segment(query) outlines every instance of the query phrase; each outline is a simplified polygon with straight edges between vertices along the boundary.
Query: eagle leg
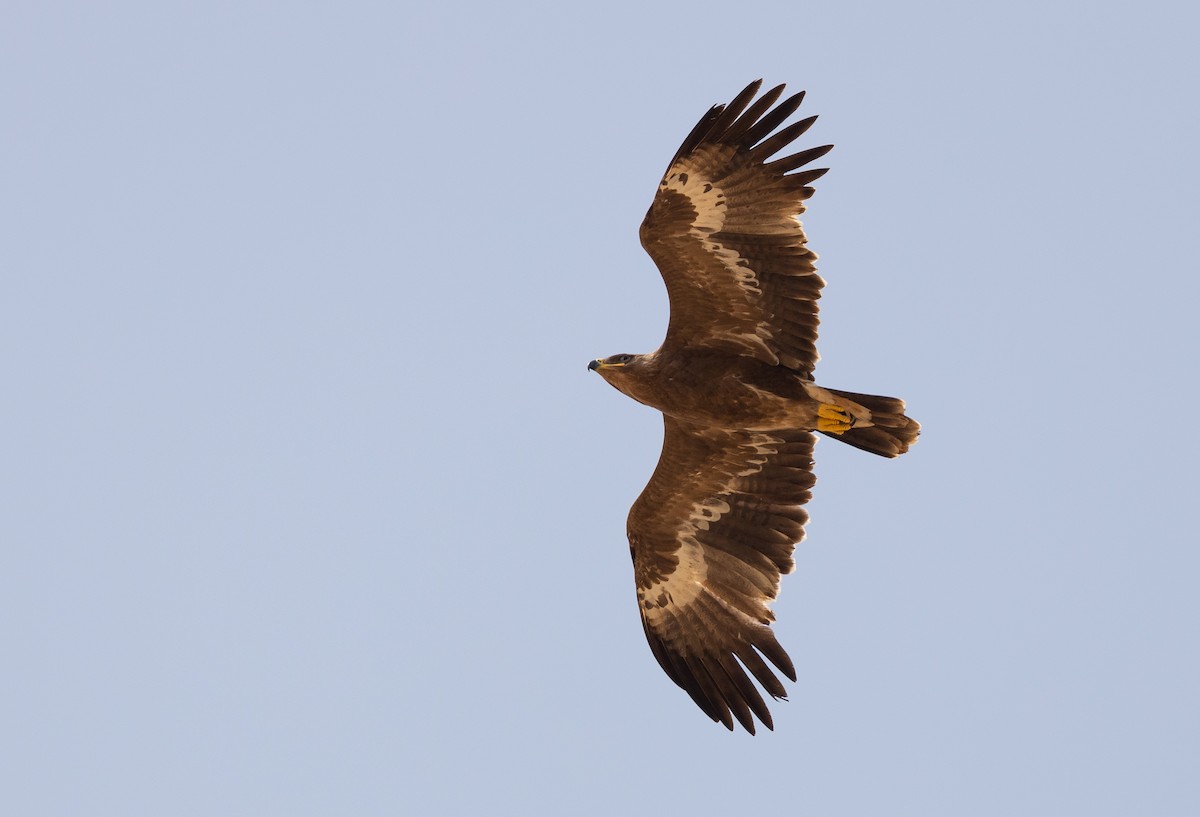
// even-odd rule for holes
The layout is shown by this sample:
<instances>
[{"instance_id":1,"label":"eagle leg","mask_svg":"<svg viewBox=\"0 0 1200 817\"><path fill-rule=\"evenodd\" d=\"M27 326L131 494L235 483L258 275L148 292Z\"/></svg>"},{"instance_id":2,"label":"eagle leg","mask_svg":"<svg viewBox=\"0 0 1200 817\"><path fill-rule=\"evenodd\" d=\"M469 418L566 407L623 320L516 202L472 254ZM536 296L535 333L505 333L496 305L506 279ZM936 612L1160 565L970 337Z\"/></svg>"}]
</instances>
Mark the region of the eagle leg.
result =
<instances>
[{"instance_id":1,"label":"eagle leg","mask_svg":"<svg viewBox=\"0 0 1200 817\"><path fill-rule=\"evenodd\" d=\"M845 409L839 406L830 404L821 404L818 408L817 430L824 433L841 434L851 429L854 424L854 417Z\"/></svg>"}]
</instances>

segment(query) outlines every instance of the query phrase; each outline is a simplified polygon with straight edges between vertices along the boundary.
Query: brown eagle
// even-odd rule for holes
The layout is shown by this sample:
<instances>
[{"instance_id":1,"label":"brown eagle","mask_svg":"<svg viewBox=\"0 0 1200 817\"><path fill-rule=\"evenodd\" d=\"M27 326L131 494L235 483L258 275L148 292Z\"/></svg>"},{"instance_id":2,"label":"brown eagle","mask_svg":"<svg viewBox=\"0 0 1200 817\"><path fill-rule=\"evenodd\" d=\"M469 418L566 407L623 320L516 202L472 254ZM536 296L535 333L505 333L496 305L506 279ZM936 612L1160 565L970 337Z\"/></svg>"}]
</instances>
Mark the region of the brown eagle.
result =
<instances>
[{"instance_id":1,"label":"brown eagle","mask_svg":"<svg viewBox=\"0 0 1200 817\"><path fill-rule=\"evenodd\" d=\"M772 633L770 604L778 592L780 575L794 570L793 552L808 518L803 506L811 497L814 430L885 458L901 455L916 441L920 424L906 416L903 400L824 388L813 382L821 280L798 217L825 168L799 170L831 150L831 144L772 159L812 125L816 116L779 127L801 104L803 91L775 105L786 86L780 85L755 100L762 80L750 84L727 105L715 105L694 127L670 163L640 229L640 241L659 268L669 294L671 320L660 349L643 355L618 354L588 364L619 391L664 413L664 445L656 470L628 516L627 527L643 629L659 665L709 717L732 730L734 718L753 735L755 717L772 729L771 714L750 675L776 700L787 692L764 658L791 680L797 679L793 664Z\"/></svg>"}]
</instances>

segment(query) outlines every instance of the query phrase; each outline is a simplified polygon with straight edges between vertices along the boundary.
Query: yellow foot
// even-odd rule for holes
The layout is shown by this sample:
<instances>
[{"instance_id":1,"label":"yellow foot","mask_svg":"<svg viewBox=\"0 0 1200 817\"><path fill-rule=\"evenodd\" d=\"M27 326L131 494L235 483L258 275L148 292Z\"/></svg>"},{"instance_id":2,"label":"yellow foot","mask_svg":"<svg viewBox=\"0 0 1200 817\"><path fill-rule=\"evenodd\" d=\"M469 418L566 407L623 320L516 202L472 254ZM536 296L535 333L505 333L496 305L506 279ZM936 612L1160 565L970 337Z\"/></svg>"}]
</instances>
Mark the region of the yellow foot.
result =
<instances>
[{"instance_id":1,"label":"yellow foot","mask_svg":"<svg viewBox=\"0 0 1200 817\"><path fill-rule=\"evenodd\" d=\"M848 411L838 406L829 404L821 404L818 409L817 431L836 434L841 434L851 429L854 424L854 418Z\"/></svg>"}]
</instances>

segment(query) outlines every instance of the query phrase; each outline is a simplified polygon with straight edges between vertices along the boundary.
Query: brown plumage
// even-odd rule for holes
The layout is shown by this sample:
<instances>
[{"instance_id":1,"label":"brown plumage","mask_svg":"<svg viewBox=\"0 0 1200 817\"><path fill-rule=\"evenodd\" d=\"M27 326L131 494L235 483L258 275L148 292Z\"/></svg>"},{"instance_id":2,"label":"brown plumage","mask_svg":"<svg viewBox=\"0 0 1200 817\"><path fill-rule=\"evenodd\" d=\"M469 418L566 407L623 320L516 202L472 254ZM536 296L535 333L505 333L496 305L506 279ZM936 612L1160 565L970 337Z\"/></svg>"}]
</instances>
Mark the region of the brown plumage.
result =
<instances>
[{"instance_id":1,"label":"brown plumage","mask_svg":"<svg viewBox=\"0 0 1200 817\"><path fill-rule=\"evenodd\" d=\"M761 81L752 83L727 105L714 106L693 129L669 165L640 230L642 244L658 266L668 290L671 314L666 337L660 349L647 355L616 355L590 363L611 386L665 414L664 447L656 470L628 516L628 534L642 622L653 653L665 672L714 720L733 730L734 719L753 734L756 718L772 729L771 715L751 675L772 698L785 698L785 689L770 665L794 682L796 669L772 633L770 604L778 592L780 575L794 569L793 548L803 537L812 485L813 430L888 458L904 453L917 437L920 425L905 415L902 400L828 389L815 385L817 302L823 285L798 217L824 169L799 170L831 149L828 145L773 159L814 123L815 116L780 128L801 103L803 92L779 102L783 84L756 99Z\"/></svg>"}]
</instances>

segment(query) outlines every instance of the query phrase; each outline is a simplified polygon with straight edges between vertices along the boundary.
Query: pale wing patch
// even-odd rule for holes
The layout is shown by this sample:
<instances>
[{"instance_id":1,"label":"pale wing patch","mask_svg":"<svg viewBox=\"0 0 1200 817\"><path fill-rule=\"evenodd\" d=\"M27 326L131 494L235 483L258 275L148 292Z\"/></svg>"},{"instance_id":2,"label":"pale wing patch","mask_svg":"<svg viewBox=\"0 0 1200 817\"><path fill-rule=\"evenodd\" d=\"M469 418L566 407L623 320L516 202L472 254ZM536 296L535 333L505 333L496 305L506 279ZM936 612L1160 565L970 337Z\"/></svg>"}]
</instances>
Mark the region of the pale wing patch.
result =
<instances>
[{"instance_id":1,"label":"pale wing patch","mask_svg":"<svg viewBox=\"0 0 1200 817\"><path fill-rule=\"evenodd\" d=\"M727 211L727 198L722 190L707 180L699 172L689 172L686 168L674 169L662 181L661 188L678 193L688 198L697 213L696 221L691 226L690 231L695 237L703 238L709 234L720 231L724 224Z\"/></svg>"},{"instance_id":2,"label":"pale wing patch","mask_svg":"<svg viewBox=\"0 0 1200 817\"><path fill-rule=\"evenodd\" d=\"M777 446L783 442L780 438L764 433L755 433L746 448L753 452L753 456L748 459L748 467L736 474L738 478L752 476L760 472L766 463L769 456L778 453Z\"/></svg>"},{"instance_id":3,"label":"pale wing patch","mask_svg":"<svg viewBox=\"0 0 1200 817\"><path fill-rule=\"evenodd\" d=\"M677 565L670 575L656 580L646 587L638 590L639 601L646 616L654 618L654 614L674 605L686 605L693 601L703 590L708 571L702 548L692 536L680 536L681 546L675 555L678 560Z\"/></svg>"},{"instance_id":4,"label":"pale wing patch","mask_svg":"<svg viewBox=\"0 0 1200 817\"><path fill-rule=\"evenodd\" d=\"M719 499L711 499L696 506L688 517L694 535L694 530L708 530L711 524L717 521L731 509L728 503Z\"/></svg>"}]
</instances>

